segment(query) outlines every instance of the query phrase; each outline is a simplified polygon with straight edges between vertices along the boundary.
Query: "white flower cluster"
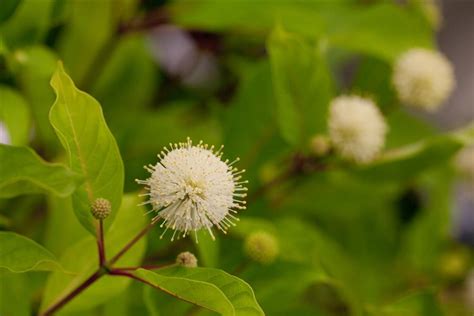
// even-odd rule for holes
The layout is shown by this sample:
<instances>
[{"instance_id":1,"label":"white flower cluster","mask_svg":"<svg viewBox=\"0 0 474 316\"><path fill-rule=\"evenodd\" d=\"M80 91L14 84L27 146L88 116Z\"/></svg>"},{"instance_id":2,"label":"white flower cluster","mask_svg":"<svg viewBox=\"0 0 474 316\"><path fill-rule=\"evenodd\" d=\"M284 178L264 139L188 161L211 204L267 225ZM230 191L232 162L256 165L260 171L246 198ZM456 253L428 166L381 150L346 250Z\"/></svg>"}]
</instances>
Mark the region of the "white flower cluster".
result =
<instances>
[{"instance_id":1,"label":"white flower cluster","mask_svg":"<svg viewBox=\"0 0 474 316\"><path fill-rule=\"evenodd\" d=\"M408 51L399 57L396 63L392 79L393 84L398 94L400 101L408 105L426 110L426 111L436 111L449 96L454 88L455 82L453 70L452 66L448 59L438 52L420 48L416 48Z\"/></svg>"},{"instance_id":2,"label":"white flower cluster","mask_svg":"<svg viewBox=\"0 0 474 316\"><path fill-rule=\"evenodd\" d=\"M146 180L136 180L147 187L149 200L145 203L151 204L154 210L158 212L154 220L164 219L160 227L167 227L162 236L171 228L174 232L172 237L173 241L177 231L181 232L183 238L190 232L206 228L214 239L211 228L214 225L225 233L229 226L234 225L233 220L238 220L232 213L236 213L238 209L245 209L245 203L243 199L246 195L244 185L248 181L240 181L241 175L245 170L238 171L238 169L232 166L238 159L231 162L222 160L222 147L215 152L214 146L205 145L201 142L194 146L189 138L186 143L170 144L170 148L166 148L158 155L159 159L158 164L145 167L152 175Z\"/></svg>"},{"instance_id":3,"label":"white flower cluster","mask_svg":"<svg viewBox=\"0 0 474 316\"><path fill-rule=\"evenodd\" d=\"M339 96L332 101L330 105L329 120L329 134L333 146L340 155L345 158L360 163L366 163L372 161L382 149L384 145L387 128L384 118L378 108L371 100L356 96Z\"/></svg>"}]
</instances>

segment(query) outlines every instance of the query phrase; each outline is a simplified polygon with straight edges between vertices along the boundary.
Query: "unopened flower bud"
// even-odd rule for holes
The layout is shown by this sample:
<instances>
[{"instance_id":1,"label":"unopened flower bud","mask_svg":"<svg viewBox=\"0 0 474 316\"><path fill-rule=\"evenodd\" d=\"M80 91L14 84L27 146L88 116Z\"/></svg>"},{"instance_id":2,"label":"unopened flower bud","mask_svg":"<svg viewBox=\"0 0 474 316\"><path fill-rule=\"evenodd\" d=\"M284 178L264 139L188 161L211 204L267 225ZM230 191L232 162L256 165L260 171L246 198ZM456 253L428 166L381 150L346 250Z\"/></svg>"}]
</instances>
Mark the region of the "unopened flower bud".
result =
<instances>
[{"instance_id":1,"label":"unopened flower bud","mask_svg":"<svg viewBox=\"0 0 474 316\"><path fill-rule=\"evenodd\" d=\"M449 280L458 280L463 278L467 272L469 268L469 263L470 259L468 250L465 248L458 249L452 250L442 255L439 266L439 271L443 277Z\"/></svg>"},{"instance_id":2,"label":"unopened flower bud","mask_svg":"<svg viewBox=\"0 0 474 316\"><path fill-rule=\"evenodd\" d=\"M110 215L111 211L111 204L107 199L101 198L97 198L92 205L91 210L92 215L97 219L102 220L106 218Z\"/></svg>"},{"instance_id":3,"label":"unopened flower bud","mask_svg":"<svg viewBox=\"0 0 474 316\"><path fill-rule=\"evenodd\" d=\"M275 237L271 234L263 231L259 231L251 234L245 239L244 246L244 251L247 256L253 260L262 264L270 264L274 262L279 253L279 249L278 242Z\"/></svg>"},{"instance_id":4,"label":"unopened flower bud","mask_svg":"<svg viewBox=\"0 0 474 316\"><path fill-rule=\"evenodd\" d=\"M330 139L327 136L319 134L314 136L313 136L311 140L310 141L310 147L311 153L317 157L321 157L324 156L330 151L331 147Z\"/></svg>"},{"instance_id":5,"label":"unopened flower bud","mask_svg":"<svg viewBox=\"0 0 474 316\"><path fill-rule=\"evenodd\" d=\"M179 254L176 259L176 263L180 266L191 268L197 267L197 258L190 252L183 252Z\"/></svg>"}]
</instances>

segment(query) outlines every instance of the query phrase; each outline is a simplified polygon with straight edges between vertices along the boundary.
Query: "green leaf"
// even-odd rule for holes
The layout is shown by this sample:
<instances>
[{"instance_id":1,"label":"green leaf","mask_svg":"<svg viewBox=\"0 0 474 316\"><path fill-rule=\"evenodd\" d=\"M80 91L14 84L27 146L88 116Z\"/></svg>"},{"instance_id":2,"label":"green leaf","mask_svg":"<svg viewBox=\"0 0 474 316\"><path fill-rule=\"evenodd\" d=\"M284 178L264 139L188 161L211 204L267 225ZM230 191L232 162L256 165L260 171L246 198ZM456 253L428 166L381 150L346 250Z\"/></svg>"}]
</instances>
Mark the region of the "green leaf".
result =
<instances>
[{"instance_id":1,"label":"green leaf","mask_svg":"<svg viewBox=\"0 0 474 316\"><path fill-rule=\"evenodd\" d=\"M2 23L8 19L15 11L19 4L20 4L21 0L3 0L2 5L2 7L0 9L0 23Z\"/></svg>"},{"instance_id":2,"label":"green leaf","mask_svg":"<svg viewBox=\"0 0 474 316\"><path fill-rule=\"evenodd\" d=\"M143 291L143 299L147 309L148 314L151 316L179 315L185 315L187 310L188 310L194 306L186 301L170 299L170 296L164 292L158 291L154 288L144 284Z\"/></svg>"},{"instance_id":3,"label":"green leaf","mask_svg":"<svg viewBox=\"0 0 474 316\"><path fill-rule=\"evenodd\" d=\"M219 258L219 239L213 240L209 233L203 230L201 230L196 232L198 238L191 238L193 241L198 251L200 261L200 265L208 267L217 267Z\"/></svg>"},{"instance_id":4,"label":"green leaf","mask_svg":"<svg viewBox=\"0 0 474 316\"><path fill-rule=\"evenodd\" d=\"M0 271L0 314L3 315L26 316L31 316L32 292L33 290L28 279L29 274L19 273L11 273L4 271Z\"/></svg>"},{"instance_id":5,"label":"green leaf","mask_svg":"<svg viewBox=\"0 0 474 316\"><path fill-rule=\"evenodd\" d=\"M47 47L40 45L36 45L24 49L18 50L16 54L21 57L21 62L18 63L17 72L18 82L25 97L30 105L35 125L35 135L34 142L43 148L47 153L51 157L55 156L56 151L60 149L60 144L49 121L49 111L55 99L54 93L50 87L49 82L56 68L58 59L55 53Z\"/></svg>"},{"instance_id":6,"label":"green leaf","mask_svg":"<svg viewBox=\"0 0 474 316\"><path fill-rule=\"evenodd\" d=\"M269 51L272 68L272 77L277 103L277 119L283 138L291 144L301 146L306 144L310 137L317 133L323 132L326 128L326 121L329 103L332 96L332 83L331 76L324 58L324 48L310 45L297 35L286 32L281 27L277 27L270 36L267 46Z\"/></svg>"},{"instance_id":7,"label":"green leaf","mask_svg":"<svg viewBox=\"0 0 474 316\"><path fill-rule=\"evenodd\" d=\"M438 300L434 291L430 289L426 290L420 291L406 296L390 304L388 304L378 309L372 310L372 315L391 316L442 316L444 314L440 308Z\"/></svg>"},{"instance_id":8,"label":"green leaf","mask_svg":"<svg viewBox=\"0 0 474 316\"><path fill-rule=\"evenodd\" d=\"M154 286L179 298L217 312L223 315L264 315L263 311L257 302L253 291L249 285L238 278L218 269L206 268L194 268L172 267L153 272L144 269L140 269L135 272L135 275L149 282Z\"/></svg>"},{"instance_id":9,"label":"green leaf","mask_svg":"<svg viewBox=\"0 0 474 316\"><path fill-rule=\"evenodd\" d=\"M50 15L53 2L52 0L42 1L31 1L25 0L20 3L9 19L0 25L0 32L4 38L8 47L15 48L23 46L26 46L37 43L43 39L50 24ZM4 1L2 0L2 7Z\"/></svg>"},{"instance_id":10,"label":"green leaf","mask_svg":"<svg viewBox=\"0 0 474 316\"><path fill-rule=\"evenodd\" d=\"M434 48L434 35L429 24L421 17L417 14L394 3L381 2L380 4L368 6L362 6L355 8L350 7L339 12L330 12L326 16L328 24L328 39L330 45L379 57L388 61L392 61L405 51L414 47Z\"/></svg>"},{"instance_id":11,"label":"green leaf","mask_svg":"<svg viewBox=\"0 0 474 316\"><path fill-rule=\"evenodd\" d=\"M0 123L4 123L7 129L11 145L21 146L22 145L27 145L30 132L30 115L28 106L25 99L17 91L5 86L0 86Z\"/></svg>"},{"instance_id":12,"label":"green leaf","mask_svg":"<svg viewBox=\"0 0 474 316\"><path fill-rule=\"evenodd\" d=\"M54 256L46 249L32 240L18 234L11 232L0 232L0 267L16 273L31 271L51 271L60 270L62 274L62 269Z\"/></svg>"},{"instance_id":13,"label":"green leaf","mask_svg":"<svg viewBox=\"0 0 474 316\"><path fill-rule=\"evenodd\" d=\"M353 1L268 1L252 2L244 1L222 2L210 0L201 1L181 1L171 6L171 15L176 24L185 26L186 28L216 31L232 31L249 34L256 36L268 33L277 22L286 29L310 38L316 38L327 41L331 47L335 47L379 57L388 61L392 61L403 52L413 47L423 47L430 48L434 46L433 33L429 24L425 19L415 12L394 3L383 2L366 5L354 5Z\"/></svg>"},{"instance_id":14,"label":"green leaf","mask_svg":"<svg viewBox=\"0 0 474 316\"><path fill-rule=\"evenodd\" d=\"M73 245L63 253L60 259L61 265L73 274L54 273L49 276L41 307L41 311L74 289L97 269L98 265L97 243L94 237L88 235L86 238ZM105 237L106 258L111 258L147 224L147 219L144 208L138 205L140 201L136 194L124 195L123 203L115 221ZM130 284L131 279L108 276L104 276L64 307L63 312L75 312L84 311L99 305L123 292ZM139 266L146 250L146 238L143 238L136 244L117 262L115 266Z\"/></svg>"},{"instance_id":15,"label":"green leaf","mask_svg":"<svg viewBox=\"0 0 474 316\"><path fill-rule=\"evenodd\" d=\"M276 120L275 99L271 79L271 69L268 60L255 63L238 61L233 67L239 72L239 85L238 90L230 105L225 107L222 117L222 123L225 148L225 155L231 158L238 157L242 158L237 167L246 169L245 178L249 180L249 187L258 186L258 166L262 164L287 148L285 142L280 136ZM245 128L242 128L242 122L245 122Z\"/></svg>"},{"instance_id":16,"label":"green leaf","mask_svg":"<svg viewBox=\"0 0 474 316\"><path fill-rule=\"evenodd\" d=\"M119 2L115 1L97 1L92 5L87 1L69 1L67 4L70 13L67 22L58 40L58 51L59 55L69 69L70 75L81 89L84 84L89 84L98 75L94 71L100 68L105 60L100 60L101 64L96 64L102 56L110 51L114 49L111 37L115 31L116 24L118 16Z\"/></svg>"},{"instance_id":17,"label":"green leaf","mask_svg":"<svg viewBox=\"0 0 474 316\"><path fill-rule=\"evenodd\" d=\"M95 221L90 212L90 206L96 198L104 198L109 200L112 206L112 213L105 221L105 226L110 226L120 206L123 189L124 177L124 168L118 147L113 136L108 128L104 119L100 105L93 97L77 89L71 79L65 72L60 63L50 83L58 96L50 112L50 120L62 144L67 152L71 169L84 176L85 181L72 196L74 211L79 220L86 229L95 234Z\"/></svg>"},{"instance_id":18,"label":"green leaf","mask_svg":"<svg viewBox=\"0 0 474 316\"><path fill-rule=\"evenodd\" d=\"M67 196L71 194L81 182L81 176L62 165L53 163L48 163L41 159L34 151L27 147L17 147L0 144L0 197L12 197L17 195L44 192L50 192L58 196Z\"/></svg>"},{"instance_id":19,"label":"green leaf","mask_svg":"<svg viewBox=\"0 0 474 316\"><path fill-rule=\"evenodd\" d=\"M155 91L159 89L158 84L156 67L148 49L145 36L140 34L131 34L120 39L116 49L110 57L106 64L97 81L92 92L101 103L104 109L108 113L113 113L112 117L119 115L124 111L128 113L147 107L150 103Z\"/></svg>"},{"instance_id":20,"label":"green leaf","mask_svg":"<svg viewBox=\"0 0 474 316\"><path fill-rule=\"evenodd\" d=\"M412 144L387 151L376 161L371 165L357 169L356 174L370 180L379 181L383 179L387 181L403 180L409 179L422 172L446 162L462 147L474 143L474 124L460 130L426 139Z\"/></svg>"}]
</instances>

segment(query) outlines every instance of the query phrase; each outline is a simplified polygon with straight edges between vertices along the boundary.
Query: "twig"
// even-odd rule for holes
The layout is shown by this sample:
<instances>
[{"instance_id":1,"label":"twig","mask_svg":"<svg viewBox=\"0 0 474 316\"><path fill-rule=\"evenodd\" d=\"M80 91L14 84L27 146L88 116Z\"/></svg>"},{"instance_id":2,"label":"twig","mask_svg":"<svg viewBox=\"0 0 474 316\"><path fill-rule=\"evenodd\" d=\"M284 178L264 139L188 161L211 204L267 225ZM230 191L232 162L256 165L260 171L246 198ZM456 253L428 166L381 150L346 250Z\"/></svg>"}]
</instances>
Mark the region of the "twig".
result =
<instances>
[{"instance_id":1,"label":"twig","mask_svg":"<svg viewBox=\"0 0 474 316\"><path fill-rule=\"evenodd\" d=\"M105 265L106 259L105 249L104 238L103 221L101 218L99 221L99 226L97 232L97 240L99 256L99 267L103 267Z\"/></svg>"},{"instance_id":2,"label":"twig","mask_svg":"<svg viewBox=\"0 0 474 316\"><path fill-rule=\"evenodd\" d=\"M66 296L53 305L44 312L39 314L41 315L39 316L47 316L52 315L62 307L76 296L82 292L86 289L92 284L106 273L106 270L100 268L93 274L88 278L81 284Z\"/></svg>"},{"instance_id":3,"label":"twig","mask_svg":"<svg viewBox=\"0 0 474 316\"><path fill-rule=\"evenodd\" d=\"M113 258L108 261L107 266L111 266L115 263L136 243L156 224L157 220L155 220L155 219L151 221L149 225L148 225L143 229L118 252Z\"/></svg>"}]
</instances>

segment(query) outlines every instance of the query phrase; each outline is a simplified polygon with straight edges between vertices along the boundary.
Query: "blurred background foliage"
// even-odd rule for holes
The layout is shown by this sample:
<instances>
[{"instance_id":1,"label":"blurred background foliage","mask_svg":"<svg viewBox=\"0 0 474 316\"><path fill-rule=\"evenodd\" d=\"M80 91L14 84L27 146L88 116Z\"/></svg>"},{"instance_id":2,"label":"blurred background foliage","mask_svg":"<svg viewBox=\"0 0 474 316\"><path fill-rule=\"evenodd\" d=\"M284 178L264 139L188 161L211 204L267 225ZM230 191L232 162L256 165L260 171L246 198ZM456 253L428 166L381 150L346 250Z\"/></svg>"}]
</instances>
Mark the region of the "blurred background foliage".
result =
<instances>
[{"instance_id":1,"label":"blurred background foliage","mask_svg":"<svg viewBox=\"0 0 474 316\"><path fill-rule=\"evenodd\" d=\"M240 214L241 222L226 235L219 235L215 243L203 234L198 245L190 239L175 241L159 240L159 227L150 234L142 255L145 263L167 263L184 249L197 253L200 265L221 268L248 281L267 315L427 315L471 315L474 302L473 272L474 208L472 186L466 186L453 167L452 158L473 134L472 129L443 133L420 114L402 108L390 83L393 62L399 55L412 47L437 48L435 37L441 18L437 5L427 0L242 1L76 0L2 0L0 7L0 117L2 142L20 146L28 145L47 161L62 162L66 158L49 122L48 113L56 96L48 83L60 59L78 87L92 95L101 103L107 123L118 143L125 167L125 193L136 193L140 189L134 180L147 178L143 165L155 162L162 147L189 137L211 144L225 144L225 157L241 157L240 168L245 168L250 192L248 209ZM313 158L309 145L312 135L326 132L326 119L329 101L340 93L355 93L371 97L380 107L390 126L386 147L394 154L365 167L354 166L335 157ZM78 260L87 261L86 232L74 217L70 198L54 194L31 194L12 197L5 193L0 201L0 227L17 232L40 242L64 263ZM103 282L95 294L80 298L62 315L203 315L208 314L139 284ZM11 274L2 272L0 279L0 315L29 315L38 309L45 291L46 273ZM267 231L277 237L280 253L273 264L263 265L251 261L243 252L243 239L254 231ZM467 214L462 227L456 225L452 213L461 208ZM127 219L139 227L144 218L140 211Z\"/></svg>"}]
</instances>

